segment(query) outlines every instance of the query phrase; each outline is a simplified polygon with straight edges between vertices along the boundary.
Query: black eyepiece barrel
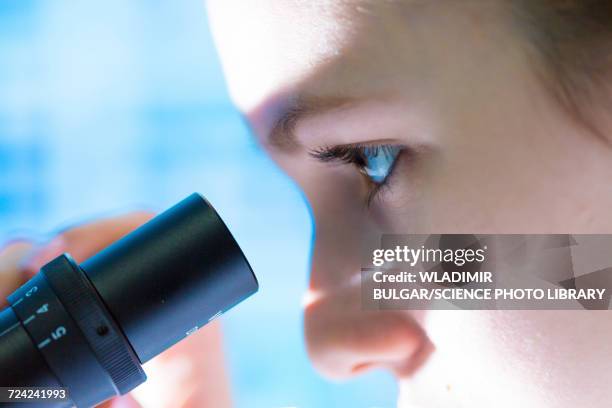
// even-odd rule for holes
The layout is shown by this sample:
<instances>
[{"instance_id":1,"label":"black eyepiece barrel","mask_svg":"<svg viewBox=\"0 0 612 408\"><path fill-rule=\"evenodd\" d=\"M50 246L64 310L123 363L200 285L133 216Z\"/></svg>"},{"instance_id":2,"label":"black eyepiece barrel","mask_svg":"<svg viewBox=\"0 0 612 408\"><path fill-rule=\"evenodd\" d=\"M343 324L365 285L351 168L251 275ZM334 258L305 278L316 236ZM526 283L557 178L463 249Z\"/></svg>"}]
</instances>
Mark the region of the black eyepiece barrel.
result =
<instances>
[{"instance_id":1,"label":"black eyepiece barrel","mask_svg":"<svg viewBox=\"0 0 612 408\"><path fill-rule=\"evenodd\" d=\"M245 257L229 231L212 206L200 195L194 194L78 266L68 255L62 255L43 267L39 273L8 298L11 306L0 313L0 386L29 387L58 385L67 389L70 399L51 405L46 401L43 407L92 406L115 395L126 393L145 380L141 365L220 315L258 290L258 283Z\"/></svg>"},{"instance_id":2,"label":"black eyepiece barrel","mask_svg":"<svg viewBox=\"0 0 612 408\"><path fill-rule=\"evenodd\" d=\"M254 274L236 242L216 212L201 196L195 194L85 262L81 266L123 331L142 363L147 361L255 292L258 287Z\"/></svg>"}]
</instances>

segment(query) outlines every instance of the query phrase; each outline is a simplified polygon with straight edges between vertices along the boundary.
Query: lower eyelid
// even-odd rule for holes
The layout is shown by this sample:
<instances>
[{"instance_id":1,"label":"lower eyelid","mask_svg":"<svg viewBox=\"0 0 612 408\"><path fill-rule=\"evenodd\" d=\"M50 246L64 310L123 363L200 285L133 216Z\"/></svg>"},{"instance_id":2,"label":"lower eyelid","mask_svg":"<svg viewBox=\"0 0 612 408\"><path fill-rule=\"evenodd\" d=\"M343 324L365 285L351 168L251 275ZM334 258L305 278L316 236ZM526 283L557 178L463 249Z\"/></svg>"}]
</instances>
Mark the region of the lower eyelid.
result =
<instances>
[{"instance_id":1,"label":"lower eyelid","mask_svg":"<svg viewBox=\"0 0 612 408\"><path fill-rule=\"evenodd\" d=\"M427 178L430 177L437 167L442 165L441 160L443 160L440 150L429 146L419 146L414 148L410 147L406 147L398 157L396 161L392 172L386 183L372 199L372 203L378 203L385 206L385 210L389 209L389 206L398 208L403 207L414 201L419 199L427 185Z\"/></svg>"}]
</instances>

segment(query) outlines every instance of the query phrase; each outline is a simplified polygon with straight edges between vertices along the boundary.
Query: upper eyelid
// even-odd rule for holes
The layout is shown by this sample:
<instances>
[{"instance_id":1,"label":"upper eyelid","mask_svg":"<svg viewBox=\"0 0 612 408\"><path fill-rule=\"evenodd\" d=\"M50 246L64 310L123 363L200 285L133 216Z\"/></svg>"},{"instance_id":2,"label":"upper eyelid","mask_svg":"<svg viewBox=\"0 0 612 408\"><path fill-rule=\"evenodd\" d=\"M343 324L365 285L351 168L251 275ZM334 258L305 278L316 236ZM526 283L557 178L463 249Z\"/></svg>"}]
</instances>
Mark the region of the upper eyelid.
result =
<instances>
[{"instance_id":1,"label":"upper eyelid","mask_svg":"<svg viewBox=\"0 0 612 408\"><path fill-rule=\"evenodd\" d=\"M313 150L309 150L308 154L312 157L323 162L330 163L328 162L340 161L346 164L362 167L353 161L336 155L338 149L354 150L355 151L369 147L383 147L387 146L398 147L399 151L388 170L385 180L381 183L376 183L360 167L360 171L365 178L366 176L371 186L369 191L365 200L365 206L369 208L382 190L388 187L389 178L393 176L396 167L402 155L407 148L406 146L397 143L381 144L369 143L365 144L360 143L355 144L332 146L328 146Z\"/></svg>"},{"instance_id":2,"label":"upper eyelid","mask_svg":"<svg viewBox=\"0 0 612 408\"><path fill-rule=\"evenodd\" d=\"M397 147L401 152L407 147L398 143L372 142L368 142L366 143L360 143L331 146L326 146L315 149L308 150L309 155L314 158L324 162L329 162L337 160L342 160L341 154L351 152L362 152L368 148L374 148Z\"/></svg>"},{"instance_id":3,"label":"upper eyelid","mask_svg":"<svg viewBox=\"0 0 612 408\"><path fill-rule=\"evenodd\" d=\"M354 146L343 145L345 146L335 146L318 148L318 149L309 150L308 154L312 157L323 162L331 162L337 160L342 160L342 155L352 152L357 152L359 148Z\"/></svg>"}]
</instances>

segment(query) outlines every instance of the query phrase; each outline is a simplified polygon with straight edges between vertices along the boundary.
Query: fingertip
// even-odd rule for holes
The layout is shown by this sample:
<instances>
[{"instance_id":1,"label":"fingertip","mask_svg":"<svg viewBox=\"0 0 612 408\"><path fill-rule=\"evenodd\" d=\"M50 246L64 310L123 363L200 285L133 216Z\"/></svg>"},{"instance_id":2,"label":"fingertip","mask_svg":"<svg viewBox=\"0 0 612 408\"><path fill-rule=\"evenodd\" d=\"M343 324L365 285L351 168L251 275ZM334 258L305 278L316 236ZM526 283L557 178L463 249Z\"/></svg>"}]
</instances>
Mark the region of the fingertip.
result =
<instances>
[{"instance_id":1,"label":"fingertip","mask_svg":"<svg viewBox=\"0 0 612 408\"><path fill-rule=\"evenodd\" d=\"M49 242L34 249L30 256L26 257L21 264L21 269L28 279L35 275L44 265L52 260L66 251L67 246L64 238L61 235L54 238Z\"/></svg>"},{"instance_id":2,"label":"fingertip","mask_svg":"<svg viewBox=\"0 0 612 408\"><path fill-rule=\"evenodd\" d=\"M141 406L130 394L122 396L116 397L98 406L100 408L141 408Z\"/></svg>"}]
</instances>

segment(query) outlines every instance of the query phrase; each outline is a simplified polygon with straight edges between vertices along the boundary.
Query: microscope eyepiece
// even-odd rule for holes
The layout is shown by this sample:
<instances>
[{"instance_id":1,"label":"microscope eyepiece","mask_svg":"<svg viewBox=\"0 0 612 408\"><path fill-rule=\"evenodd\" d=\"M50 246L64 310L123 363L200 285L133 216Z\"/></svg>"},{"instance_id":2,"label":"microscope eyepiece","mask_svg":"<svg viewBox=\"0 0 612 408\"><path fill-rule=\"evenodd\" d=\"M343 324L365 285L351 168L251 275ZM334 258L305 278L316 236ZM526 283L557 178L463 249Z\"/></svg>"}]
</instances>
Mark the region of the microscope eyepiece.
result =
<instances>
[{"instance_id":1,"label":"microscope eyepiece","mask_svg":"<svg viewBox=\"0 0 612 408\"><path fill-rule=\"evenodd\" d=\"M140 365L200 328L254 293L258 290L257 280L240 248L223 222L211 205L200 195L194 194L78 266L67 253L46 264L37 275L8 297L10 307L0 312L0 386L23 387L63 387L68 390L69 400L43 403L45 407L92 406L116 395L126 393L147 379Z\"/></svg>"}]
</instances>

